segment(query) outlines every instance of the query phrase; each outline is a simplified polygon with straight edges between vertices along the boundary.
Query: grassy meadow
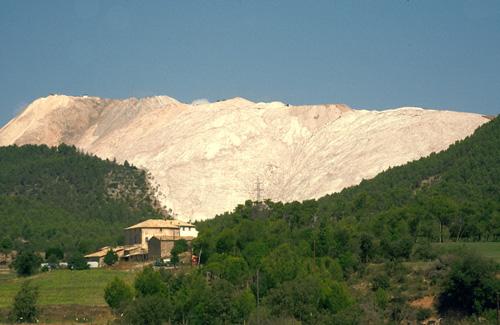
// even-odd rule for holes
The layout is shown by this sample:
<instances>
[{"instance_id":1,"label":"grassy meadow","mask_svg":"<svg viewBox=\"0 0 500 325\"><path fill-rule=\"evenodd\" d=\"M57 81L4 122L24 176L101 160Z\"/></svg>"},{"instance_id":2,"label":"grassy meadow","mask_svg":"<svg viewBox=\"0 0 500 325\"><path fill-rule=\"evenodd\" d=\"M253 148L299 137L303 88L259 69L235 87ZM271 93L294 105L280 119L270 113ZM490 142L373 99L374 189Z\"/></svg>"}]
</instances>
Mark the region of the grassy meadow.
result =
<instances>
[{"instance_id":1,"label":"grassy meadow","mask_svg":"<svg viewBox=\"0 0 500 325\"><path fill-rule=\"evenodd\" d=\"M13 298L20 287L23 281L30 280L34 284L39 287L39 303L41 306L50 305L74 305L97 306L106 306L103 296L105 286L115 277L119 277L123 279L127 282L132 283L136 273L132 271L105 269L94 269L92 270L73 271L67 270L58 270L42 273L26 278L22 278L16 277L14 273L9 273L3 272L0 276L0 308L7 308L11 306Z\"/></svg>"},{"instance_id":2,"label":"grassy meadow","mask_svg":"<svg viewBox=\"0 0 500 325\"><path fill-rule=\"evenodd\" d=\"M433 245L441 252L451 252L463 248L469 249L477 252L485 257L490 258L494 260L498 263L500 263L500 242L448 242L444 243L437 243Z\"/></svg>"}]
</instances>

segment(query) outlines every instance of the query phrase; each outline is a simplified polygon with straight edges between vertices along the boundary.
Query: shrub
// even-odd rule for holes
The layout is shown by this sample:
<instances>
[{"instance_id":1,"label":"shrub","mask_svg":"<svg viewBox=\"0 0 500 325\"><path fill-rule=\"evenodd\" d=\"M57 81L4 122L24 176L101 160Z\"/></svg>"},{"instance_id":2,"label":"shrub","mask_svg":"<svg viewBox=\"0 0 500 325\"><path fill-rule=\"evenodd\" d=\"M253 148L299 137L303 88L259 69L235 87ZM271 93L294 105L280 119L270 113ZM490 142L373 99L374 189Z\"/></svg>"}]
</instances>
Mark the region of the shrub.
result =
<instances>
[{"instance_id":1,"label":"shrub","mask_svg":"<svg viewBox=\"0 0 500 325\"><path fill-rule=\"evenodd\" d=\"M439 312L444 313L451 311L456 311L465 314L480 313L484 310L490 308L495 308L496 304L496 297L500 292L500 288L499 281L494 277L497 270L495 263L471 252L466 252L452 263L450 271L445 278L442 291L439 297Z\"/></svg>"},{"instance_id":2,"label":"shrub","mask_svg":"<svg viewBox=\"0 0 500 325\"><path fill-rule=\"evenodd\" d=\"M171 262L174 266L175 267L179 264L180 260L179 256L177 251L173 250L172 249L171 258Z\"/></svg>"},{"instance_id":3,"label":"shrub","mask_svg":"<svg viewBox=\"0 0 500 325\"><path fill-rule=\"evenodd\" d=\"M61 248L53 247L52 248L48 248L45 252L45 259L48 260L49 260L50 257L53 256L57 258L57 260L62 260L64 257L64 253Z\"/></svg>"},{"instance_id":4,"label":"shrub","mask_svg":"<svg viewBox=\"0 0 500 325\"><path fill-rule=\"evenodd\" d=\"M15 259L12 264L18 275L23 276L29 276L37 272L40 266L41 258L32 251L28 250L19 253Z\"/></svg>"},{"instance_id":5,"label":"shrub","mask_svg":"<svg viewBox=\"0 0 500 325\"><path fill-rule=\"evenodd\" d=\"M37 322L37 318L39 311L37 307L37 301L39 293L37 287L32 286L29 281L24 281L20 289L14 298L12 309L10 313L10 319L15 322L28 322L30 323Z\"/></svg>"},{"instance_id":6,"label":"shrub","mask_svg":"<svg viewBox=\"0 0 500 325\"><path fill-rule=\"evenodd\" d=\"M388 289L390 286L390 280L387 274L383 273L382 274L378 274L373 277L371 283L372 281L372 290L377 291L379 288L384 289Z\"/></svg>"},{"instance_id":7,"label":"shrub","mask_svg":"<svg viewBox=\"0 0 500 325\"><path fill-rule=\"evenodd\" d=\"M169 318L172 313L172 305L166 297L155 295L151 295L149 296L139 297L134 303L129 305L124 314L125 322L127 324L136 324L141 325L145 324L158 325L164 324Z\"/></svg>"},{"instance_id":8,"label":"shrub","mask_svg":"<svg viewBox=\"0 0 500 325\"><path fill-rule=\"evenodd\" d=\"M138 296L145 296L158 294L164 292L166 288L161 276L159 272L154 271L152 267L146 267L136 278L134 284L136 291Z\"/></svg>"},{"instance_id":9,"label":"shrub","mask_svg":"<svg viewBox=\"0 0 500 325\"><path fill-rule=\"evenodd\" d=\"M14 245L12 241L9 237L4 237L0 242L0 252L6 253L10 252L13 248Z\"/></svg>"},{"instance_id":10,"label":"shrub","mask_svg":"<svg viewBox=\"0 0 500 325\"><path fill-rule=\"evenodd\" d=\"M104 291L104 298L108 305L114 310L121 310L132 300L133 296L133 290L131 286L126 283L121 279L117 277L115 277L112 282L107 285Z\"/></svg>"},{"instance_id":11,"label":"shrub","mask_svg":"<svg viewBox=\"0 0 500 325\"><path fill-rule=\"evenodd\" d=\"M172 248L172 252L174 251L178 253L179 254L188 251L189 247L188 242L184 239L179 239L174 242L174 247Z\"/></svg>"},{"instance_id":12,"label":"shrub","mask_svg":"<svg viewBox=\"0 0 500 325\"><path fill-rule=\"evenodd\" d=\"M114 264L118 261L118 256L111 248L106 254L104 258L104 263L109 266L113 265Z\"/></svg>"},{"instance_id":13,"label":"shrub","mask_svg":"<svg viewBox=\"0 0 500 325\"><path fill-rule=\"evenodd\" d=\"M73 270L82 270L90 268L85 258L82 253L77 252L72 255L68 261L68 268L72 269Z\"/></svg>"},{"instance_id":14,"label":"shrub","mask_svg":"<svg viewBox=\"0 0 500 325\"><path fill-rule=\"evenodd\" d=\"M419 309L416 314L416 317L419 322L423 321L427 319L432 315L432 311L430 309L426 308L422 309Z\"/></svg>"},{"instance_id":15,"label":"shrub","mask_svg":"<svg viewBox=\"0 0 500 325\"><path fill-rule=\"evenodd\" d=\"M383 289L382 288L378 288L375 293L375 301L377 305L380 309L385 310L387 306L389 300L387 292Z\"/></svg>"}]
</instances>

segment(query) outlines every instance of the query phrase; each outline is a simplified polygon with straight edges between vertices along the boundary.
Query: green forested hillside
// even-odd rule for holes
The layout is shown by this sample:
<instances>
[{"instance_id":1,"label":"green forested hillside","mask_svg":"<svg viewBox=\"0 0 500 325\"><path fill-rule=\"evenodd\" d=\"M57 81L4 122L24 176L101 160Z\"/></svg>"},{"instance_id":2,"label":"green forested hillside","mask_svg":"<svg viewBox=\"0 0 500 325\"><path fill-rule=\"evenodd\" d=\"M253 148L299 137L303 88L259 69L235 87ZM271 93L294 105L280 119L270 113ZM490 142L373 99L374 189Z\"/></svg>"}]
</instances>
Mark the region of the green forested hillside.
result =
<instances>
[{"instance_id":1,"label":"green forested hillside","mask_svg":"<svg viewBox=\"0 0 500 325\"><path fill-rule=\"evenodd\" d=\"M410 163L404 166L390 169L369 181L364 181L358 186L347 189L338 194L329 195L318 200L318 215L339 219L350 216L360 220L369 220L369 226L376 227L376 222L400 219L404 219L408 225L410 234L415 237L426 237L433 241L446 240L500 240L500 119L496 118L480 128L470 137L451 146L448 150Z\"/></svg>"},{"instance_id":2,"label":"green forested hillside","mask_svg":"<svg viewBox=\"0 0 500 325\"><path fill-rule=\"evenodd\" d=\"M154 207L153 201L144 172L126 164L123 166L78 152L74 147L63 145L52 148L45 146L27 145L0 147L0 239L5 249L27 241L36 249L45 249L49 247L62 247L66 252L76 249L85 252L100 246L118 243L121 239L123 227L149 217L159 216L159 212Z\"/></svg>"},{"instance_id":3,"label":"green forested hillside","mask_svg":"<svg viewBox=\"0 0 500 325\"><path fill-rule=\"evenodd\" d=\"M494 306L495 293L500 289L499 281L493 277L499 265L471 257L476 262L456 261L461 255L436 259L439 253L431 242L470 241L500 241L500 119L496 118L480 128L470 137L454 144L447 150L387 171L359 185L317 200L287 203L248 201L231 212L198 224L199 236L193 243L195 253L200 254L203 265L202 273L211 278L212 290L219 281L230 282L234 297L243 293L250 282L253 294L261 304L261 316L253 314L247 317L263 317L270 321L295 319L307 324L344 324L398 322L404 319L416 320L434 312L413 307L410 302L426 295L432 300L432 296L446 297L446 290L457 289L451 298L471 297L467 304L460 302L438 306L443 313L448 311L446 306L465 306L459 312L481 314ZM482 296L476 298L472 293L464 291L468 284L457 284L459 288L452 287L460 280L446 278L455 271L460 275L477 273L475 287ZM415 266L410 268L402 263Z\"/></svg>"},{"instance_id":4,"label":"green forested hillside","mask_svg":"<svg viewBox=\"0 0 500 325\"><path fill-rule=\"evenodd\" d=\"M240 242L246 238L261 239L270 236L270 242L281 242L288 236L303 235L309 244L314 239L342 240L346 243L353 238L366 240L369 236L381 245L375 251L383 258L409 257L413 244L422 241L500 241L500 119L497 118L477 129L473 135L454 144L447 150L398 167L392 168L380 174L373 179L364 181L359 185L319 199L301 202L281 203L267 201L263 203L249 202L239 206L231 213L226 213L199 225L203 235L200 241L207 240L206 256L216 248L208 245L230 233ZM318 252L336 247L332 241L316 248Z\"/></svg>"}]
</instances>

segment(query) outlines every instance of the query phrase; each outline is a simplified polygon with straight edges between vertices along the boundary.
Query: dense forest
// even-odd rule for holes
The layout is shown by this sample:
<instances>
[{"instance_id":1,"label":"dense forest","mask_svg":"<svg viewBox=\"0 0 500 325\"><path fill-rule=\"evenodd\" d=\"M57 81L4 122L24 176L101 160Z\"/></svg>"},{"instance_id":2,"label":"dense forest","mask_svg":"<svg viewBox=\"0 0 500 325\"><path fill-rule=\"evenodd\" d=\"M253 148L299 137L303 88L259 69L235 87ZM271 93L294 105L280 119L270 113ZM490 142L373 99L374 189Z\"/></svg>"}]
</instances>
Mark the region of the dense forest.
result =
<instances>
[{"instance_id":1,"label":"dense forest","mask_svg":"<svg viewBox=\"0 0 500 325\"><path fill-rule=\"evenodd\" d=\"M79 152L75 147L62 144L57 147L37 146L33 145L0 147L0 248L4 251L28 245L37 250L44 250L51 247L58 247L67 252L75 250L86 252L105 245L119 244L122 240L124 227L143 219L160 216L146 178L145 172L126 163L122 165Z\"/></svg>"},{"instance_id":2,"label":"dense forest","mask_svg":"<svg viewBox=\"0 0 500 325\"><path fill-rule=\"evenodd\" d=\"M497 118L479 128L472 136L454 144L447 150L386 171L371 180L364 181L359 185L316 200L286 203L248 201L231 212L197 224L200 235L193 243L195 253L201 255L202 267L200 271L173 278L163 274L164 302L170 300L182 303L172 305L168 320L175 323L189 322L194 324L211 317L214 323L241 323L245 320L255 323L290 323L295 320L307 324L347 324L395 322L424 319L432 313L429 309L411 307L411 301L426 295L438 295L438 309L443 315L455 312L459 315L493 315L500 284L495 275L499 270L498 263L484 260L470 252L462 251L453 255L440 254L434 243L450 241L500 241L500 119ZM140 304L127 309L131 320L141 313ZM139 301L148 297L138 287Z\"/></svg>"}]
</instances>

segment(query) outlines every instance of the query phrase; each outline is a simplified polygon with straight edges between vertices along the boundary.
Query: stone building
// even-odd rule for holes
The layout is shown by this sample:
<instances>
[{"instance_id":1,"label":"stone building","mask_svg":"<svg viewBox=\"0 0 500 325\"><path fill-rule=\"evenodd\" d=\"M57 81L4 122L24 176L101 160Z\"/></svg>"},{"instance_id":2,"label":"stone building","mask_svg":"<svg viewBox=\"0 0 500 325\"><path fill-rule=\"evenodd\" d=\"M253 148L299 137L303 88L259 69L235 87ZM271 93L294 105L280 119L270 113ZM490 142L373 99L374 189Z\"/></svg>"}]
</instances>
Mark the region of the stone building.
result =
<instances>
[{"instance_id":1,"label":"stone building","mask_svg":"<svg viewBox=\"0 0 500 325\"><path fill-rule=\"evenodd\" d=\"M152 237L157 236L168 236L180 238L180 230L179 226L175 225L172 220L152 219L147 220L127 228L125 228L125 245L140 245L144 249L148 249L148 242Z\"/></svg>"}]
</instances>

